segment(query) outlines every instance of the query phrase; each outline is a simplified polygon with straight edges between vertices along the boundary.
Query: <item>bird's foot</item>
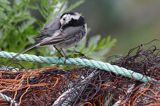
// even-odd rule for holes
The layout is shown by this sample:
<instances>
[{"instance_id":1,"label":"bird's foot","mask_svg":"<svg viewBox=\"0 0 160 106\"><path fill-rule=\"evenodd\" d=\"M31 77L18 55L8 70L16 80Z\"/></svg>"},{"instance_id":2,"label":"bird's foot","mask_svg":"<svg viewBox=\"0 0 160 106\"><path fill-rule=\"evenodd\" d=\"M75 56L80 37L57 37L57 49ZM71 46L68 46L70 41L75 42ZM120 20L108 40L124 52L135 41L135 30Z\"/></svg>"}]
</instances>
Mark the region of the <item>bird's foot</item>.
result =
<instances>
[{"instance_id":1,"label":"bird's foot","mask_svg":"<svg viewBox=\"0 0 160 106\"><path fill-rule=\"evenodd\" d=\"M73 50L75 51L69 51L73 53L73 57L77 57L90 59L88 58L90 57L87 57L84 53L77 51Z\"/></svg>"},{"instance_id":2,"label":"bird's foot","mask_svg":"<svg viewBox=\"0 0 160 106\"><path fill-rule=\"evenodd\" d=\"M66 64L66 62L69 57L67 56L60 56L62 57L58 57L58 60L65 62L63 63Z\"/></svg>"}]
</instances>

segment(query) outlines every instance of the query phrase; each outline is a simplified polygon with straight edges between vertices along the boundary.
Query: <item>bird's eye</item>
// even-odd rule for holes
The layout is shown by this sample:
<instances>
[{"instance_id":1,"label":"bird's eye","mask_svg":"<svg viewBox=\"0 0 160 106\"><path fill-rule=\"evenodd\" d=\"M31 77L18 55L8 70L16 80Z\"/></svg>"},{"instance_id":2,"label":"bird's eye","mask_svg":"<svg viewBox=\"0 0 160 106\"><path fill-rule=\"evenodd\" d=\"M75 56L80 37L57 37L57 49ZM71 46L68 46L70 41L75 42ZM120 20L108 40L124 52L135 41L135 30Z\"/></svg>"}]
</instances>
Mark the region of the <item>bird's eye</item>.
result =
<instances>
[{"instance_id":1,"label":"bird's eye","mask_svg":"<svg viewBox=\"0 0 160 106\"><path fill-rule=\"evenodd\" d=\"M62 19L65 21L65 18Z\"/></svg>"}]
</instances>

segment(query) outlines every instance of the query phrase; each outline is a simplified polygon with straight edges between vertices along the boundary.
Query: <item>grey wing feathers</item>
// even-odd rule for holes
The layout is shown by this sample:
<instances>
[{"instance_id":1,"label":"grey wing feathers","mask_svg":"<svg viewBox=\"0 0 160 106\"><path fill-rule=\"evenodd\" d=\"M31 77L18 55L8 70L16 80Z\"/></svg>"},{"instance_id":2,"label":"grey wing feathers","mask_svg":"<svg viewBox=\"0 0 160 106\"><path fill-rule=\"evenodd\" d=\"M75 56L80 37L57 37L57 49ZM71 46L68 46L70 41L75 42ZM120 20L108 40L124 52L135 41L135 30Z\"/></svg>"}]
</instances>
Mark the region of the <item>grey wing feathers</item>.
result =
<instances>
[{"instance_id":1,"label":"grey wing feathers","mask_svg":"<svg viewBox=\"0 0 160 106\"><path fill-rule=\"evenodd\" d=\"M83 28L85 27L82 26L78 26L80 27L69 27L67 28L58 35L53 37L52 38L53 39L51 39L50 38L52 37L49 37L47 38L50 39L50 40L48 40L49 41L45 43L42 45L47 45L51 44L54 45L63 44L63 42L65 46L65 43L72 43L77 42L82 39L82 38L85 34L86 33L84 29Z\"/></svg>"},{"instance_id":2,"label":"grey wing feathers","mask_svg":"<svg viewBox=\"0 0 160 106\"><path fill-rule=\"evenodd\" d=\"M76 38L81 37L78 39L82 39L80 38L84 36L82 35L85 35L85 31L83 26L78 26L80 27L70 27L63 31L63 33L64 33L66 37L65 36L65 40L68 40L72 38Z\"/></svg>"},{"instance_id":3,"label":"grey wing feathers","mask_svg":"<svg viewBox=\"0 0 160 106\"><path fill-rule=\"evenodd\" d=\"M39 36L35 38L36 43L38 43L45 38L53 35L53 33L59 29L60 27L60 17L58 17L56 18L46 25L45 27L41 32Z\"/></svg>"}]
</instances>

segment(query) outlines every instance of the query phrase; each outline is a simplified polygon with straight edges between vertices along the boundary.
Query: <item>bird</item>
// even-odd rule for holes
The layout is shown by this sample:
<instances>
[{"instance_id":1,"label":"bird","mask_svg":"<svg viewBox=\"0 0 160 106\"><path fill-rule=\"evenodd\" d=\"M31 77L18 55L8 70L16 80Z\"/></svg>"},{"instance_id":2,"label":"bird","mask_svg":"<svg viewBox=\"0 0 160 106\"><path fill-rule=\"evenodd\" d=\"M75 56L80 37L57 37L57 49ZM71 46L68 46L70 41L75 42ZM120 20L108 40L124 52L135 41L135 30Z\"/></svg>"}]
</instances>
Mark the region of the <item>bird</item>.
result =
<instances>
[{"instance_id":1,"label":"bird","mask_svg":"<svg viewBox=\"0 0 160 106\"><path fill-rule=\"evenodd\" d=\"M66 12L59 16L58 16L54 19L49 22L35 39L35 44L32 45L32 46L21 52L12 57L15 58L21 54L22 54L34 48L47 45L51 45L62 55L60 56L66 57L66 56L63 50L64 49L77 45L78 42L83 39L85 35L86 37L87 29L87 25L84 18L80 13L76 12Z\"/></svg>"}]
</instances>

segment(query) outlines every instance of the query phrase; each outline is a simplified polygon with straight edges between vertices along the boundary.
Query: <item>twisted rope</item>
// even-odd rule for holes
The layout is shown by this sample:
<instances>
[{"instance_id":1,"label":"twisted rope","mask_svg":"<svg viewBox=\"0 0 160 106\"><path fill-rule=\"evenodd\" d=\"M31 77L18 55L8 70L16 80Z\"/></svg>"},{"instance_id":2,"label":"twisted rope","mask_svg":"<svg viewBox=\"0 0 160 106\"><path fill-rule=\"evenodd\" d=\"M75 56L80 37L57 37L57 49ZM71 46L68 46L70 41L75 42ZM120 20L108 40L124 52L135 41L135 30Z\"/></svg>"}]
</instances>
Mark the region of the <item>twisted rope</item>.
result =
<instances>
[{"instance_id":1,"label":"twisted rope","mask_svg":"<svg viewBox=\"0 0 160 106\"><path fill-rule=\"evenodd\" d=\"M130 78L134 78L132 79L138 80L142 82L147 82L153 80L155 80L151 78L136 72L132 71L133 70L128 70L122 67L120 67L116 65L111 65L110 63L106 63L99 61L85 59L77 58L70 58L66 59L62 57L61 58L55 57L47 57L39 56L24 54L20 54L20 55L15 58L15 59L20 60L28 61L33 62L45 63L52 64L67 64L74 65L85 66L93 68L96 68L110 72L112 72L118 75L120 75ZM7 58L11 58L16 55L16 53L10 52L1 51L0 53L0 57Z\"/></svg>"},{"instance_id":2,"label":"twisted rope","mask_svg":"<svg viewBox=\"0 0 160 106\"><path fill-rule=\"evenodd\" d=\"M15 106L19 106L18 103L17 104L15 100L14 100L10 97L9 97L6 95L2 93L0 93L0 97L1 97L5 100L9 102L13 105Z\"/></svg>"}]
</instances>

